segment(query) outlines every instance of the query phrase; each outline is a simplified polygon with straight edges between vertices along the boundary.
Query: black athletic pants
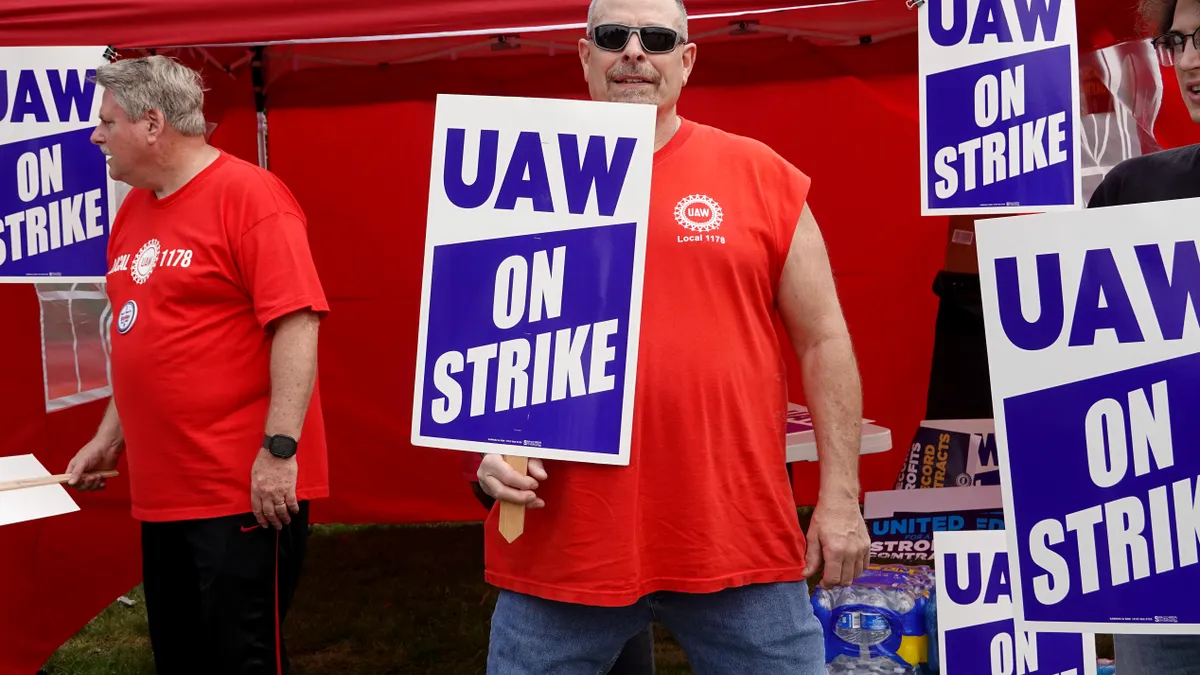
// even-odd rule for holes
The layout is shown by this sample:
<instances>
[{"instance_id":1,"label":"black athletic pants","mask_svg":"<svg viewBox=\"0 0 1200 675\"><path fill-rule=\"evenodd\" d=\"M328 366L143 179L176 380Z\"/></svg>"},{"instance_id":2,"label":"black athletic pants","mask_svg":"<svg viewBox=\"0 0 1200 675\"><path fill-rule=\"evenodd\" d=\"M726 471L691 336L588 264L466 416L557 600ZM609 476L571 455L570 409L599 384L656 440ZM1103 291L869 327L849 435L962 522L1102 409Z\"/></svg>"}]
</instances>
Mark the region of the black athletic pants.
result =
<instances>
[{"instance_id":1,"label":"black athletic pants","mask_svg":"<svg viewBox=\"0 0 1200 675\"><path fill-rule=\"evenodd\" d=\"M289 670L281 629L297 584L307 548L309 503L301 501L300 510L281 531L260 527L251 513L219 518L161 523L142 523L143 575L151 642L158 675L286 675Z\"/></svg>"}]
</instances>

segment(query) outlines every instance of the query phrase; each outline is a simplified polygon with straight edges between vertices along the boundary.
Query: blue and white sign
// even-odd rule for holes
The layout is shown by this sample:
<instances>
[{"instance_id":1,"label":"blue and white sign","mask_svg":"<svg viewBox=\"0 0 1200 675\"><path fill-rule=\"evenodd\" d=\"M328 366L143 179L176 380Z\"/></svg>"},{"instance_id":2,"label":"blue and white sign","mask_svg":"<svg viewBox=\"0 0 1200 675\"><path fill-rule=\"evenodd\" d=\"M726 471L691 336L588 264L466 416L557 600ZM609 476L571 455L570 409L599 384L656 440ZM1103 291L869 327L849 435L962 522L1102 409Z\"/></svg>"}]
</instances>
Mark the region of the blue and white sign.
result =
<instances>
[{"instance_id":1,"label":"blue and white sign","mask_svg":"<svg viewBox=\"0 0 1200 675\"><path fill-rule=\"evenodd\" d=\"M107 268L107 241L116 205L116 186L108 175L104 154L88 140L97 125L102 89L88 80L104 62L106 47L0 47L0 282L35 283L103 282Z\"/></svg>"},{"instance_id":2,"label":"blue and white sign","mask_svg":"<svg viewBox=\"0 0 1200 675\"><path fill-rule=\"evenodd\" d=\"M1200 199L987 220L977 226L985 325L1009 543L1013 566L1016 615L1031 630L1086 630L1098 633L1200 633L1200 607L1191 591L1200 581L1200 329L1196 314L1200 277L1194 218Z\"/></svg>"},{"instance_id":3,"label":"blue and white sign","mask_svg":"<svg viewBox=\"0 0 1200 675\"><path fill-rule=\"evenodd\" d=\"M1014 621L1006 537L1003 531L935 532L937 611L938 633L938 649L941 675L1096 675L1097 665L1094 634L1034 632L1017 630Z\"/></svg>"},{"instance_id":4,"label":"blue and white sign","mask_svg":"<svg viewBox=\"0 0 1200 675\"><path fill-rule=\"evenodd\" d=\"M652 106L584 101L440 95L437 102L412 429L413 445L625 466L629 458L656 113Z\"/></svg>"},{"instance_id":5,"label":"blue and white sign","mask_svg":"<svg viewBox=\"0 0 1200 675\"><path fill-rule=\"evenodd\" d=\"M1075 0L928 0L919 12L919 57L922 214L1028 213L1081 208L1079 120L1079 84Z\"/></svg>"}]
</instances>

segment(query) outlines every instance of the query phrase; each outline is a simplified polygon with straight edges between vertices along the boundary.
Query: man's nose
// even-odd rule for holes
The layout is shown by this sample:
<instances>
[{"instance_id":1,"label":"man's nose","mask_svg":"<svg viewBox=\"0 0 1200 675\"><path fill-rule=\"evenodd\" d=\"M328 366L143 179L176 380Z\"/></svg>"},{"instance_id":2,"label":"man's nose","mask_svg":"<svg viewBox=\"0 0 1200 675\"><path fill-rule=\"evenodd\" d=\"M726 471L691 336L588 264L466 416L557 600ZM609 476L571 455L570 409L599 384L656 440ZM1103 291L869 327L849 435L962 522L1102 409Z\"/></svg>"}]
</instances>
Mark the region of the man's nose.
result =
<instances>
[{"instance_id":1,"label":"man's nose","mask_svg":"<svg viewBox=\"0 0 1200 675\"><path fill-rule=\"evenodd\" d=\"M641 43L639 34L635 32L630 35L623 54L623 58L627 60L632 60L638 61L646 59L646 54Z\"/></svg>"},{"instance_id":2,"label":"man's nose","mask_svg":"<svg viewBox=\"0 0 1200 675\"><path fill-rule=\"evenodd\" d=\"M90 137L90 142L96 145L103 145L103 139L99 125L98 125L93 131Z\"/></svg>"}]
</instances>

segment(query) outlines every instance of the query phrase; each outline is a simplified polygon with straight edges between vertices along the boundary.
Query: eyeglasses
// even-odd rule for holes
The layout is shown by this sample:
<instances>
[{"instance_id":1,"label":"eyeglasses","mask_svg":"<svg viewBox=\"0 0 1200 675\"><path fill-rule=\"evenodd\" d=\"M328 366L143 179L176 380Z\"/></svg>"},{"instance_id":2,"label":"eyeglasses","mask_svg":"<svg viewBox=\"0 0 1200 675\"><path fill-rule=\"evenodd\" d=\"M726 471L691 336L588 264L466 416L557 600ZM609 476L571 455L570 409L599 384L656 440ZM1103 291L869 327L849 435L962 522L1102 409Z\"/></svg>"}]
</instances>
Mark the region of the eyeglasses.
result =
<instances>
[{"instance_id":1,"label":"eyeglasses","mask_svg":"<svg viewBox=\"0 0 1200 675\"><path fill-rule=\"evenodd\" d=\"M643 50L648 53L660 54L672 52L683 40L681 36L677 31L664 27L655 26L633 27L617 24L604 24L594 27L591 37L592 41L601 49L608 51L623 51L633 33L637 33Z\"/></svg>"},{"instance_id":2,"label":"eyeglasses","mask_svg":"<svg viewBox=\"0 0 1200 675\"><path fill-rule=\"evenodd\" d=\"M1200 28L1198 30L1186 35L1175 32L1167 33L1156 38L1152 42L1156 50L1160 63L1165 67L1174 66L1183 53L1187 42L1191 42L1194 49L1200 50Z\"/></svg>"}]
</instances>

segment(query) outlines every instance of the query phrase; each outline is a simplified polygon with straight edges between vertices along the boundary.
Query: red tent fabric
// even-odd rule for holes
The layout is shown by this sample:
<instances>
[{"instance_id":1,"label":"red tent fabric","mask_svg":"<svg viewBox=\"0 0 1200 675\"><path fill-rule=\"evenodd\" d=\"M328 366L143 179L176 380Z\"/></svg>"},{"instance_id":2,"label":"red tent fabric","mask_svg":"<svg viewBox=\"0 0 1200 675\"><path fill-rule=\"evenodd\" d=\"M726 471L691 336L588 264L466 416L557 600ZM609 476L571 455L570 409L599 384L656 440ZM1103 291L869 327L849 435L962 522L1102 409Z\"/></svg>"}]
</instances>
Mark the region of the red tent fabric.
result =
<instances>
[{"instance_id":1,"label":"red tent fabric","mask_svg":"<svg viewBox=\"0 0 1200 675\"><path fill-rule=\"evenodd\" d=\"M233 0L179 0L167 3L144 0L122 0L111 2L64 0L8 0L0 10L0 45L24 45L107 44L117 47L157 47L243 43L258 44L309 39L418 34L580 25L585 21L588 0L444 0L435 3L422 0L367 0L335 6L324 0L260 0L250 3ZM817 0L688 0L688 14L697 17L726 14L765 13L821 3Z\"/></svg>"},{"instance_id":2,"label":"red tent fabric","mask_svg":"<svg viewBox=\"0 0 1200 675\"><path fill-rule=\"evenodd\" d=\"M413 359L435 94L440 92L569 97L585 95L573 46L586 13L587 0L449 0L437 3L370 0L336 8L319 1L197 2L10 0L0 7L0 45L112 44L125 49L225 44L172 51L205 72L214 144L251 161L258 159L255 100L245 48L228 44L278 42L267 49L269 166L290 186L309 216L314 255L333 309L322 331L320 369L330 449L332 498L314 505L314 520L328 522L417 522L478 519L482 516L461 475L462 455L409 446ZM929 287L943 259L947 219L919 217L915 14L900 0L871 0L788 9L809 2L690 0L691 16L742 14L694 19L690 32L700 45L697 69L679 107L684 116L763 140L813 177L812 206L825 234L863 372L866 414L892 430L896 451L863 459L864 489L889 489L903 449L924 412L937 301ZM79 496L80 513L0 529L0 575L10 589L0 607L0 675L28 675L100 609L139 581L137 525L129 518L127 484L117 479L104 494ZM0 456L34 452L52 472L60 469L96 428L104 401L46 415L43 399L38 304L30 287L0 285L6 330L0 332L0 353L6 354L0 391ZM1095 48L1133 36L1131 7L1078 0L1081 42ZM1164 107L1155 130L1164 146L1194 141L1195 131L1174 94L1173 79L1164 79ZM797 467L797 501L810 504L817 491L815 467ZM288 41L380 35L404 39L302 44ZM802 384L794 373L788 382L801 401Z\"/></svg>"},{"instance_id":3,"label":"red tent fabric","mask_svg":"<svg viewBox=\"0 0 1200 675\"><path fill-rule=\"evenodd\" d=\"M143 0L6 0L0 8L0 45L42 45L107 44L116 47L164 47L186 45L258 44L304 40L428 34L474 31L486 34L499 30L581 25L585 20L587 0L444 0L434 3L421 0L367 0L334 6L322 0L178 0L168 3ZM688 0L687 5L691 17L756 14L769 17L798 7L829 7L852 35L870 35L877 14L907 14L909 25L915 25L915 12L907 11L904 0ZM1137 37L1134 0L1076 0L1080 39L1084 48L1100 47Z\"/></svg>"}]
</instances>

